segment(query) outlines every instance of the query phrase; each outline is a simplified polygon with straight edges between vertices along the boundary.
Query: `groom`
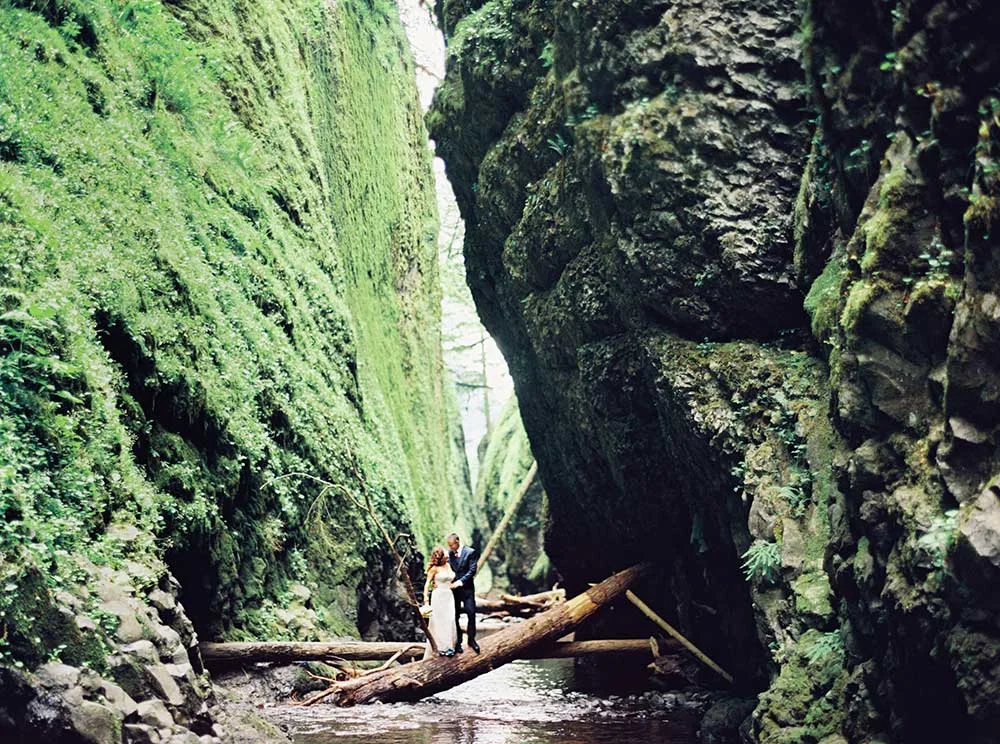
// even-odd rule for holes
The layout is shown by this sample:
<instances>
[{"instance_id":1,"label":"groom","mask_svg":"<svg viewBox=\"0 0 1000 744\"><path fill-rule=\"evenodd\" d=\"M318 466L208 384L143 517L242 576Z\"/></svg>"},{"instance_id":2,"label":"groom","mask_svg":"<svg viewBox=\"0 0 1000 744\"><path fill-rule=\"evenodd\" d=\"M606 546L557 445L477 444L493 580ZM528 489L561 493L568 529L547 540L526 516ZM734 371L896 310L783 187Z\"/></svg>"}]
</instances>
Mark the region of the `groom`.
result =
<instances>
[{"instance_id":1,"label":"groom","mask_svg":"<svg viewBox=\"0 0 1000 744\"><path fill-rule=\"evenodd\" d=\"M449 564L456 578L450 585L455 599L455 618L457 633L456 653L462 653L462 630L458 620L463 609L468 617L467 628L469 645L477 654L481 651L476 639L476 602L474 580L477 569L478 554L475 549L461 545L457 534L451 533L447 539Z\"/></svg>"}]
</instances>

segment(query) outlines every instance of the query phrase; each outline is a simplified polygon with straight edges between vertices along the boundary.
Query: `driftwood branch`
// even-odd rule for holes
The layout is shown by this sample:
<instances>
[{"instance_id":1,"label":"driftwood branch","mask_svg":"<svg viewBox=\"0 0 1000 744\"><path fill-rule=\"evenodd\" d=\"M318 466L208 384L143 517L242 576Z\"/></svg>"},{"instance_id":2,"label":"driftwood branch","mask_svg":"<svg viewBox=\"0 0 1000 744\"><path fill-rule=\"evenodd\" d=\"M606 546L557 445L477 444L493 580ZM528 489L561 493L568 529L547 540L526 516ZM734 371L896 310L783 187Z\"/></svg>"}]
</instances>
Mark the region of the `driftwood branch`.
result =
<instances>
[{"instance_id":1,"label":"driftwood branch","mask_svg":"<svg viewBox=\"0 0 1000 744\"><path fill-rule=\"evenodd\" d=\"M675 628L654 611L630 590L625 593L630 602L637 607L640 611L671 636L703 663L729 682L733 684L734 678L698 648Z\"/></svg>"}]
</instances>

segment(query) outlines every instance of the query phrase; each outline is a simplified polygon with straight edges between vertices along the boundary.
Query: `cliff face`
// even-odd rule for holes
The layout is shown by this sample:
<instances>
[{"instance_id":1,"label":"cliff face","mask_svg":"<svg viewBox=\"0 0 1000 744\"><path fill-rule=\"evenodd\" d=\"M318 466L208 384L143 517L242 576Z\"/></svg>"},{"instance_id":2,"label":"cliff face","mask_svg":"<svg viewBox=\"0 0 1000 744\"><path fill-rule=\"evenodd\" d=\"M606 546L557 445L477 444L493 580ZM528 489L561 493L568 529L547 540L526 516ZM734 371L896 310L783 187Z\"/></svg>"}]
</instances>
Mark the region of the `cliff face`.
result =
<instances>
[{"instance_id":1,"label":"cliff face","mask_svg":"<svg viewBox=\"0 0 1000 744\"><path fill-rule=\"evenodd\" d=\"M413 632L393 585L394 565L368 517L350 501L367 491L389 532L413 533L422 550L450 523L467 528L468 480L442 378L435 214L431 168L405 41L393 5L379 2L110 2L6 3L0 13L0 391L0 585L0 661L28 669L53 657L108 673L139 700L150 691L113 673L118 662L139 668L165 660L184 678L193 626L203 638L312 637L334 633L392 636ZM153 655L119 646L154 639Z\"/></svg>"},{"instance_id":2,"label":"cliff face","mask_svg":"<svg viewBox=\"0 0 1000 744\"><path fill-rule=\"evenodd\" d=\"M752 728L761 741L812 741L841 733L853 740L935 741L944 736L987 742L996 730L1000 627L995 626L998 555L998 370L994 221L1000 61L989 41L998 24L985 3L858 1L840 4L714 0L623 2L495 0L479 5L446 0L438 9L449 38L448 72L428 119L466 221L467 274L481 315L506 354L552 513L545 544L557 567L577 588L634 559L654 559L662 568L650 600L747 685L765 689Z\"/></svg>"},{"instance_id":3,"label":"cliff face","mask_svg":"<svg viewBox=\"0 0 1000 744\"><path fill-rule=\"evenodd\" d=\"M539 479L534 477L504 532L499 536L490 561L493 579L493 587L521 594L529 594L550 589L555 581L544 545L544 531L548 518L547 499ZM481 444L482 459L474 497L485 513L489 524L496 525L501 521L511 501L520 490L535 460L520 418L517 399L512 399L505 406L492 430Z\"/></svg>"}]
</instances>

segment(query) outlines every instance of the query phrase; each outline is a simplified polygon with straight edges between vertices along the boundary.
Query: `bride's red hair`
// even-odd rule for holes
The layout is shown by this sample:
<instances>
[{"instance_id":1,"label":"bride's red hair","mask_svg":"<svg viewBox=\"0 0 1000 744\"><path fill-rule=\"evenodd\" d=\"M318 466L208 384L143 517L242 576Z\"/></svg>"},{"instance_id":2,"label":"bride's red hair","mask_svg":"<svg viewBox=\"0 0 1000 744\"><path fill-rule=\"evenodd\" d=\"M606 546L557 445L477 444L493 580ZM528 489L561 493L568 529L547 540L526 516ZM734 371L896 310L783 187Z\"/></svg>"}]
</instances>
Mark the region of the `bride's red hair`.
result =
<instances>
[{"instance_id":1,"label":"bride's red hair","mask_svg":"<svg viewBox=\"0 0 1000 744\"><path fill-rule=\"evenodd\" d=\"M436 566L440 566L446 564L446 555L445 550L441 547L435 547L432 551L430 555L428 570Z\"/></svg>"}]
</instances>

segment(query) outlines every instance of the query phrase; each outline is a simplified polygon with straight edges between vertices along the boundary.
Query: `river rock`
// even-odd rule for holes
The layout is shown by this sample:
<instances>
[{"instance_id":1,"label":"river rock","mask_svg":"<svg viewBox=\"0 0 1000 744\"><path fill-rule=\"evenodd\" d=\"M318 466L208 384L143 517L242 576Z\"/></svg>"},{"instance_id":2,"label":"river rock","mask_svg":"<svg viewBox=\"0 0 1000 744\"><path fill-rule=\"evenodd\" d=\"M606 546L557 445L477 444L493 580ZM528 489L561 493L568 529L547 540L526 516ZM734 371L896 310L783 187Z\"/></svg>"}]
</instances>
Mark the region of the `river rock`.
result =
<instances>
[{"instance_id":1,"label":"river rock","mask_svg":"<svg viewBox=\"0 0 1000 744\"><path fill-rule=\"evenodd\" d=\"M120 643L129 644L144 638L144 629L137 616L136 609L131 602L120 599L102 602L101 609L116 616L120 622L115 634Z\"/></svg>"},{"instance_id":2,"label":"river rock","mask_svg":"<svg viewBox=\"0 0 1000 744\"><path fill-rule=\"evenodd\" d=\"M71 719L76 730L84 740L93 744L120 744L121 737L122 713L106 706L90 701L84 701L77 705L72 706L70 710Z\"/></svg>"},{"instance_id":3,"label":"river rock","mask_svg":"<svg viewBox=\"0 0 1000 744\"><path fill-rule=\"evenodd\" d=\"M154 726L143 723L129 723L124 726L125 735L129 744L161 744L163 740L157 728Z\"/></svg>"},{"instance_id":4,"label":"river rock","mask_svg":"<svg viewBox=\"0 0 1000 744\"><path fill-rule=\"evenodd\" d=\"M119 686L107 680L102 680L100 684L100 691L108 702L115 708L127 719L137 712L137 703Z\"/></svg>"},{"instance_id":5,"label":"river rock","mask_svg":"<svg viewBox=\"0 0 1000 744\"><path fill-rule=\"evenodd\" d=\"M51 689L66 689L75 686L80 678L80 669L60 662L49 662L39 667L35 672L36 675L44 687Z\"/></svg>"},{"instance_id":6,"label":"river rock","mask_svg":"<svg viewBox=\"0 0 1000 744\"><path fill-rule=\"evenodd\" d=\"M165 613L171 613L175 612L177 608L177 604L175 596L171 593L158 588L149 592L147 596L150 603L158 610Z\"/></svg>"},{"instance_id":7,"label":"river rock","mask_svg":"<svg viewBox=\"0 0 1000 744\"><path fill-rule=\"evenodd\" d=\"M144 668L144 672L157 695L172 706L182 706L185 702L185 697L178 683L178 678L175 674L177 665L166 665L158 664L150 664ZM179 679L184 679L183 673L179 675Z\"/></svg>"},{"instance_id":8,"label":"river rock","mask_svg":"<svg viewBox=\"0 0 1000 744\"><path fill-rule=\"evenodd\" d=\"M137 704L137 712L143 723L158 729L171 729L174 725L174 720L170 713L162 701L158 700L145 700Z\"/></svg>"},{"instance_id":9,"label":"river rock","mask_svg":"<svg viewBox=\"0 0 1000 744\"><path fill-rule=\"evenodd\" d=\"M699 744L741 744L740 727L753 711L757 703L755 698L725 698L712 704L702 718L698 732L698 738Z\"/></svg>"},{"instance_id":10,"label":"river rock","mask_svg":"<svg viewBox=\"0 0 1000 744\"><path fill-rule=\"evenodd\" d=\"M143 662L154 663L159 661L159 654L153 642L145 639L141 639L121 646L120 650L124 653L128 654Z\"/></svg>"},{"instance_id":11,"label":"river rock","mask_svg":"<svg viewBox=\"0 0 1000 744\"><path fill-rule=\"evenodd\" d=\"M187 663L187 653L182 643L180 635L174 630L171 627L157 623L152 627L153 640L159 652L160 659L173 661L177 663Z\"/></svg>"},{"instance_id":12,"label":"river rock","mask_svg":"<svg viewBox=\"0 0 1000 744\"><path fill-rule=\"evenodd\" d=\"M956 572L972 586L979 588L982 592L995 598L994 607L1000 610L1000 596L995 592L1000 583L1000 485L994 483L982 491L970 508L963 509L960 516L955 557Z\"/></svg>"},{"instance_id":13,"label":"river rock","mask_svg":"<svg viewBox=\"0 0 1000 744\"><path fill-rule=\"evenodd\" d=\"M201 739L195 734L189 731L185 731L176 733L168 740L169 744L202 744Z\"/></svg>"}]
</instances>

